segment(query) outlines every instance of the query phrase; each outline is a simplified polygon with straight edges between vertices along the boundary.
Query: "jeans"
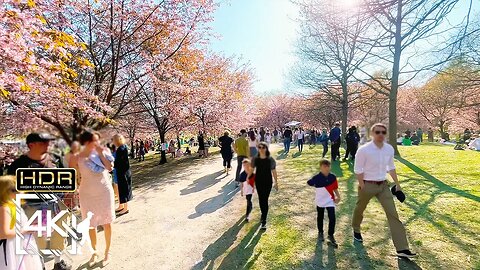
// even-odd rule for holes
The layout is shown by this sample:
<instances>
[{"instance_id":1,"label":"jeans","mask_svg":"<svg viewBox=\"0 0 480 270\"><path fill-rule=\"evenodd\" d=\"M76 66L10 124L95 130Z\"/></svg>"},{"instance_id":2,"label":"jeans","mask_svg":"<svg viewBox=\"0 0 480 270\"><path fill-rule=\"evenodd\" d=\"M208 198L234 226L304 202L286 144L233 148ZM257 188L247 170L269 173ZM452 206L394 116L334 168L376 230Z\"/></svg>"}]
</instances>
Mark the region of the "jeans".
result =
<instances>
[{"instance_id":1,"label":"jeans","mask_svg":"<svg viewBox=\"0 0 480 270\"><path fill-rule=\"evenodd\" d=\"M289 152L291 141L291 139L289 138L285 138L284 141L284 152Z\"/></svg>"},{"instance_id":2,"label":"jeans","mask_svg":"<svg viewBox=\"0 0 480 270\"><path fill-rule=\"evenodd\" d=\"M259 202L261 213L261 220L262 226L266 224L269 207L268 201L272 186L270 183L270 186L257 186L257 191Z\"/></svg>"},{"instance_id":3,"label":"jeans","mask_svg":"<svg viewBox=\"0 0 480 270\"><path fill-rule=\"evenodd\" d=\"M245 156L237 156L237 165L235 181L239 182L239 176L241 172L242 168L242 163L245 158L248 158Z\"/></svg>"},{"instance_id":4,"label":"jeans","mask_svg":"<svg viewBox=\"0 0 480 270\"><path fill-rule=\"evenodd\" d=\"M324 212L326 208L327 209L329 221L328 230L328 234L329 236L333 236L335 231L335 225L336 221L335 212L335 207L318 207L317 205L317 226L319 233L323 234L324 233L323 228Z\"/></svg>"},{"instance_id":5,"label":"jeans","mask_svg":"<svg viewBox=\"0 0 480 270\"><path fill-rule=\"evenodd\" d=\"M323 146L323 150L322 157L323 159L326 155L328 151L328 143L324 143L322 144Z\"/></svg>"},{"instance_id":6,"label":"jeans","mask_svg":"<svg viewBox=\"0 0 480 270\"><path fill-rule=\"evenodd\" d=\"M252 203L251 199L252 201L252 194L248 194L247 196L246 194L247 205L246 214L247 218L249 216L251 212L253 207Z\"/></svg>"},{"instance_id":7,"label":"jeans","mask_svg":"<svg viewBox=\"0 0 480 270\"><path fill-rule=\"evenodd\" d=\"M298 148L301 153L303 150L304 139L298 139Z\"/></svg>"},{"instance_id":8,"label":"jeans","mask_svg":"<svg viewBox=\"0 0 480 270\"><path fill-rule=\"evenodd\" d=\"M341 143L340 139L336 140L338 141L333 141L331 145L331 159L333 160L337 160L335 159L340 158L340 151L339 151Z\"/></svg>"}]
</instances>

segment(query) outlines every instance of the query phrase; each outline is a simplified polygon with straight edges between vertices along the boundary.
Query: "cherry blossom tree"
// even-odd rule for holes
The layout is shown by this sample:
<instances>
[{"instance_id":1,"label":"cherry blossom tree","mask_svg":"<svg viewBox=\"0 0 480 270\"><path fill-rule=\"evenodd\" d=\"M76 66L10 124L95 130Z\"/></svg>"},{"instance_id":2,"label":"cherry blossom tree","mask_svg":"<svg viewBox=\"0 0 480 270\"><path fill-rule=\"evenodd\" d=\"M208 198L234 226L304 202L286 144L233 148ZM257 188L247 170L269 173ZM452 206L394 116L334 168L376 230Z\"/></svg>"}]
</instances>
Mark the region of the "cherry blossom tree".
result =
<instances>
[{"instance_id":1,"label":"cherry blossom tree","mask_svg":"<svg viewBox=\"0 0 480 270\"><path fill-rule=\"evenodd\" d=\"M105 118L98 113L98 109L109 111L107 107L95 97L84 91L76 82L78 74L73 67L88 70L92 65L88 60L77 54L85 49L85 45L66 32L52 28L45 20L45 15L50 9L49 2L40 0L34 1L21 1L5 0L0 7L0 99L8 104L10 119L21 117L27 118L37 118L53 127L69 142L71 138L65 127L76 125L72 115L82 115L98 122L106 122Z\"/></svg>"},{"instance_id":2,"label":"cherry blossom tree","mask_svg":"<svg viewBox=\"0 0 480 270\"><path fill-rule=\"evenodd\" d=\"M277 94L279 95L261 96L257 96L256 102L257 114L255 120L255 126L262 126L272 128L278 127L282 128L287 123L294 120L301 121L297 117L295 105L299 103L295 101L296 98L285 94Z\"/></svg>"},{"instance_id":3,"label":"cherry blossom tree","mask_svg":"<svg viewBox=\"0 0 480 270\"><path fill-rule=\"evenodd\" d=\"M122 116L125 109L139 98L140 93L133 84L163 64L161 60L167 60L178 52L186 42L200 44L206 39L200 40L193 32L208 32L208 27L204 24L211 20L211 14L215 5L210 0L186 1L127 1L123 0L101 1L78 1L40 0L18 1L8 0L1 5L0 40L1 49L0 80L1 96L19 111L28 111L31 115L54 127L67 141L71 141L83 129L87 127L98 129L105 127ZM153 52L158 60L155 66L144 67Z\"/></svg>"},{"instance_id":4,"label":"cherry blossom tree","mask_svg":"<svg viewBox=\"0 0 480 270\"><path fill-rule=\"evenodd\" d=\"M226 129L245 127L251 120L251 109L247 103L251 96L253 78L253 74L249 65L235 62L233 58L227 58L217 55L209 54L200 64L193 77L191 85L192 91L191 100L189 103L189 107L192 118L192 123L199 131L206 132L219 133Z\"/></svg>"}]
</instances>

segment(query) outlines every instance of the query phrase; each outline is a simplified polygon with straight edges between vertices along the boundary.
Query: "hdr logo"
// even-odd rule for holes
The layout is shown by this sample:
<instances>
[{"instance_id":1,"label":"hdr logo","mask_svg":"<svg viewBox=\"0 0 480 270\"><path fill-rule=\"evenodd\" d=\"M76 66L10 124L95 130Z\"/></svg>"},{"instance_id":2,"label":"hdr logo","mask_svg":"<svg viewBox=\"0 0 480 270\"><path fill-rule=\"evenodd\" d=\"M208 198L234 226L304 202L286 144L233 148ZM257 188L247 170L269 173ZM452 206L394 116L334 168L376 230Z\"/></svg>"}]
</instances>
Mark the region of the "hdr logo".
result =
<instances>
[{"instance_id":1,"label":"hdr logo","mask_svg":"<svg viewBox=\"0 0 480 270\"><path fill-rule=\"evenodd\" d=\"M74 192L76 188L76 171L72 168L21 168L16 170L17 184L16 189L21 192Z\"/></svg>"}]
</instances>

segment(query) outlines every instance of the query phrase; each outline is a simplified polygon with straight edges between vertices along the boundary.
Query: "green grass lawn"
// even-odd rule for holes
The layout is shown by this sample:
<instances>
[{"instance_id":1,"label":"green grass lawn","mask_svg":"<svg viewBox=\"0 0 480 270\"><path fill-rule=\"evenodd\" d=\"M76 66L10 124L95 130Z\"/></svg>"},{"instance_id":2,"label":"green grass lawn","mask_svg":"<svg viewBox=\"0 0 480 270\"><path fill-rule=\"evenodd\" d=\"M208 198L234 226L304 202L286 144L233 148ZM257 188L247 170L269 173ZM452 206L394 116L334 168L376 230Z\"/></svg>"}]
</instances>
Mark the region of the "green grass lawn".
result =
<instances>
[{"instance_id":1,"label":"green grass lawn","mask_svg":"<svg viewBox=\"0 0 480 270\"><path fill-rule=\"evenodd\" d=\"M355 206L357 186L352 162L339 162L333 164L333 171L338 177L342 201L337 208L336 238L339 244L338 249L334 249L325 243L317 242L316 215L314 200L314 189L307 186L306 181L318 171L318 165L321 155L321 147L308 148L300 155L293 149L288 157L281 156L282 151L274 154L277 159L281 191L272 193L268 232L262 234L258 232L258 222L241 225L239 221L223 235L216 244L213 266L220 269L421 269L480 269L480 152L453 150L453 146L430 145L399 147L402 157L396 160L397 169L407 200L403 203L396 201L397 209L401 219L406 226L411 249L419 253L419 257L411 261L396 258L384 212L374 197L365 211L365 217L362 225L363 245L354 243L352 238L351 217ZM254 219L259 217L258 198L254 198Z\"/></svg>"}]
</instances>

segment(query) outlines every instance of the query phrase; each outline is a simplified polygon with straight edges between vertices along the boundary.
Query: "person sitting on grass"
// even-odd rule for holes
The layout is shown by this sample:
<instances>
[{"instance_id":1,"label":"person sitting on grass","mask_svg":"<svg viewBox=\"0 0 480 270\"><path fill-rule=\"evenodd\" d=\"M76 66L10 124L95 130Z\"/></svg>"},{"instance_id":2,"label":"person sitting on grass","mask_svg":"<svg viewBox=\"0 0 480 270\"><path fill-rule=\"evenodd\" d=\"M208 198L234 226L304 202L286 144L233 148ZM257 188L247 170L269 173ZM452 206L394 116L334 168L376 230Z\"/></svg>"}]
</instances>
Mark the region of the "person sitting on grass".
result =
<instances>
[{"instance_id":1,"label":"person sitting on grass","mask_svg":"<svg viewBox=\"0 0 480 270\"><path fill-rule=\"evenodd\" d=\"M255 174L253 173L253 169L251 165L251 161L248 159L244 159L242 162L242 166L244 170L240 175L239 177L239 181L241 184L241 189L240 187L242 197L245 195L247 202L246 214L246 218L245 221L248 222L250 221L250 214L252 210L252 196L254 192L255 180Z\"/></svg>"},{"instance_id":2,"label":"person sitting on grass","mask_svg":"<svg viewBox=\"0 0 480 270\"><path fill-rule=\"evenodd\" d=\"M316 188L316 192L315 199L317 211L317 225L320 241L324 241L323 221L325 209L327 210L329 220L328 233L328 237L329 243L335 247L339 247L338 246L334 237L336 219L335 214L335 204L340 202L340 195L338 189L338 184L337 177L331 173L331 162L323 158L320 162L320 172L307 182L308 185Z\"/></svg>"},{"instance_id":3,"label":"person sitting on grass","mask_svg":"<svg viewBox=\"0 0 480 270\"><path fill-rule=\"evenodd\" d=\"M412 142L412 145L418 145L420 144L420 140L417 135L416 132L414 132L411 138L410 138Z\"/></svg>"},{"instance_id":4,"label":"person sitting on grass","mask_svg":"<svg viewBox=\"0 0 480 270\"><path fill-rule=\"evenodd\" d=\"M397 145L402 145L404 137L403 139L403 137L400 133L397 133Z\"/></svg>"},{"instance_id":5,"label":"person sitting on grass","mask_svg":"<svg viewBox=\"0 0 480 270\"><path fill-rule=\"evenodd\" d=\"M403 137L402 145L407 146L412 146L412 141L410 137L406 135L405 135L404 139Z\"/></svg>"}]
</instances>

